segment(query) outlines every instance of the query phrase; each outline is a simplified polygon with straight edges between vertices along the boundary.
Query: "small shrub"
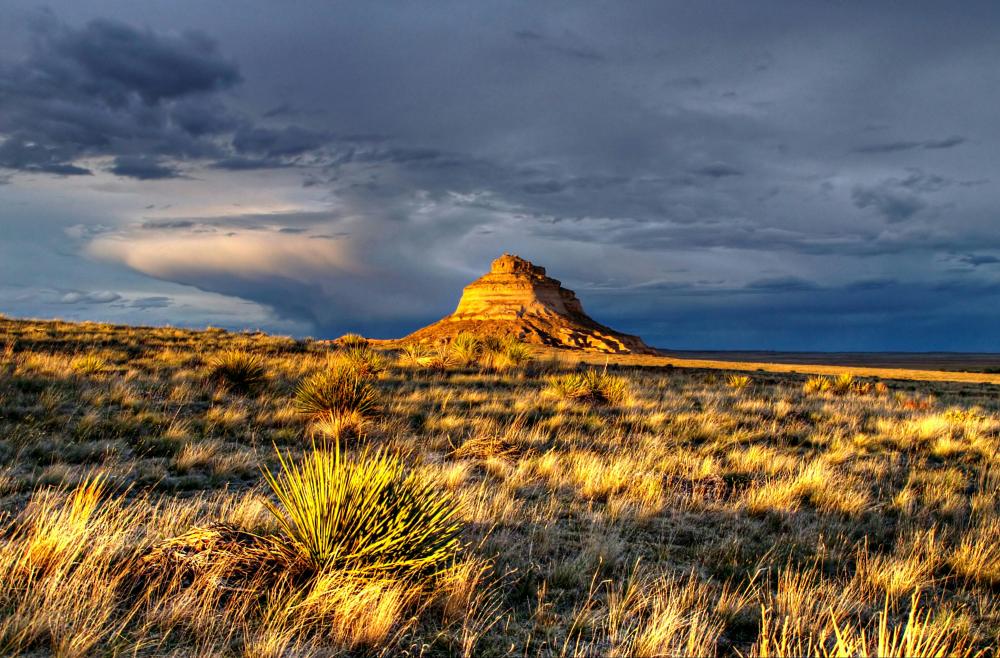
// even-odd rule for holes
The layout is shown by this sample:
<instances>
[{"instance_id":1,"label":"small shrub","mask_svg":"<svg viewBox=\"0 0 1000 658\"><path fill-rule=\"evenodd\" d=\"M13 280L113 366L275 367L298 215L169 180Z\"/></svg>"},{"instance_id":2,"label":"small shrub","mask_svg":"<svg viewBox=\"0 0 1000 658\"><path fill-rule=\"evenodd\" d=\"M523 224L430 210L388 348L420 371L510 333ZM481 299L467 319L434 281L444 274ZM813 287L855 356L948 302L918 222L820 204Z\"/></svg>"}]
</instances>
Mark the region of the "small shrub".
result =
<instances>
[{"instance_id":1,"label":"small shrub","mask_svg":"<svg viewBox=\"0 0 1000 658\"><path fill-rule=\"evenodd\" d=\"M347 333L334 341L334 343L343 348L348 348L365 347L369 346L369 340L357 333Z\"/></svg>"},{"instance_id":2,"label":"small shrub","mask_svg":"<svg viewBox=\"0 0 1000 658\"><path fill-rule=\"evenodd\" d=\"M591 403L617 405L626 403L631 397L630 387L626 379L608 374L607 372L592 369L579 373L572 373L550 377L545 393L553 397Z\"/></svg>"},{"instance_id":3,"label":"small shrub","mask_svg":"<svg viewBox=\"0 0 1000 658\"><path fill-rule=\"evenodd\" d=\"M366 450L353 460L345 460L337 442L331 447L316 447L296 464L279 452L280 470L277 475L263 468L264 476L278 500L278 505L267 504L288 539L309 561L316 570L333 568L351 572L409 574L433 571L447 563L461 548L458 517L459 507L449 494L413 473L406 472L401 461L382 450Z\"/></svg>"},{"instance_id":4,"label":"small shrub","mask_svg":"<svg viewBox=\"0 0 1000 658\"><path fill-rule=\"evenodd\" d=\"M228 390L238 393L247 393L266 380L266 371L264 360L259 354L238 350L231 350L218 355L210 362L210 380Z\"/></svg>"},{"instance_id":5,"label":"small shrub","mask_svg":"<svg viewBox=\"0 0 1000 658\"><path fill-rule=\"evenodd\" d=\"M461 367L469 367L476 364L482 352L483 347L482 342L477 336L468 332L461 332L452 339L449 345L449 352L454 362Z\"/></svg>"},{"instance_id":6,"label":"small shrub","mask_svg":"<svg viewBox=\"0 0 1000 658\"><path fill-rule=\"evenodd\" d=\"M748 388L752 383L751 377L747 375L734 375L729 376L727 379L727 384L730 388L738 391L742 391Z\"/></svg>"},{"instance_id":7,"label":"small shrub","mask_svg":"<svg viewBox=\"0 0 1000 658\"><path fill-rule=\"evenodd\" d=\"M368 378L349 368L340 367L318 373L304 380L297 388L294 397L294 403L298 412L317 420L324 417L356 414L363 418L369 418L377 414L379 401L379 394L377 389Z\"/></svg>"}]
</instances>

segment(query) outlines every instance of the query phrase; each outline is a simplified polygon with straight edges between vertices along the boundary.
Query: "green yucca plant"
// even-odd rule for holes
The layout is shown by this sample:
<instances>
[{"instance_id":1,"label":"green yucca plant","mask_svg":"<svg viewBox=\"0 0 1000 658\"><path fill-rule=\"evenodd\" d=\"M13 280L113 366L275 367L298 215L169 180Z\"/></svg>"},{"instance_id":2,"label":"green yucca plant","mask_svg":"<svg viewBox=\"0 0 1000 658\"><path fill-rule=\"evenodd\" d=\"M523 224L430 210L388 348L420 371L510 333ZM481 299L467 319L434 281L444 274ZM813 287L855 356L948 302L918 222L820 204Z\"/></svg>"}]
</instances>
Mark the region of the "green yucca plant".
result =
<instances>
[{"instance_id":1,"label":"green yucca plant","mask_svg":"<svg viewBox=\"0 0 1000 658\"><path fill-rule=\"evenodd\" d=\"M400 459L382 450L366 449L352 461L344 458L337 441L331 445L316 447L297 463L278 452L281 469L276 475L264 467L262 473L279 502L266 504L286 536L316 570L335 569L361 573L389 573L406 576L432 571L448 562L461 548L458 504L449 494L414 473L407 473Z\"/></svg>"},{"instance_id":2,"label":"green yucca plant","mask_svg":"<svg viewBox=\"0 0 1000 658\"><path fill-rule=\"evenodd\" d=\"M369 378L348 367L341 366L320 372L304 380L295 391L294 402L296 409L302 414L315 418L331 415L354 414L367 418L377 414L379 402L379 392Z\"/></svg>"},{"instance_id":3,"label":"green yucca plant","mask_svg":"<svg viewBox=\"0 0 1000 658\"><path fill-rule=\"evenodd\" d=\"M426 365L430 369L438 371L445 371L456 365L456 360L449 346L445 344L441 344L429 354Z\"/></svg>"},{"instance_id":4,"label":"green yucca plant","mask_svg":"<svg viewBox=\"0 0 1000 658\"><path fill-rule=\"evenodd\" d=\"M421 343L408 343L399 350L397 357L398 363L404 366L421 368L427 367L430 361L431 353L427 346Z\"/></svg>"},{"instance_id":5,"label":"green yucca plant","mask_svg":"<svg viewBox=\"0 0 1000 658\"><path fill-rule=\"evenodd\" d=\"M824 393L830 390L832 383L829 378L820 376L815 376L807 379L803 386L803 391L808 394L817 393Z\"/></svg>"},{"instance_id":6,"label":"green yucca plant","mask_svg":"<svg viewBox=\"0 0 1000 658\"><path fill-rule=\"evenodd\" d=\"M265 381L267 372L263 357L258 354L241 350L230 350L215 356L210 363L210 380L227 389L237 393L246 393Z\"/></svg>"},{"instance_id":7,"label":"green yucca plant","mask_svg":"<svg viewBox=\"0 0 1000 658\"><path fill-rule=\"evenodd\" d=\"M457 365L464 367L468 367L476 364L482 352L482 342L478 337L471 333L467 332L460 332L451 341L449 345L449 351L452 358Z\"/></svg>"},{"instance_id":8,"label":"green yucca plant","mask_svg":"<svg viewBox=\"0 0 1000 658\"><path fill-rule=\"evenodd\" d=\"M337 354L335 360L353 370L362 377L375 377L384 371L388 365L388 359L381 353L371 348L365 343L348 347Z\"/></svg>"},{"instance_id":9,"label":"green yucca plant","mask_svg":"<svg viewBox=\"0 0 1000 658\"><path fill-rule=\"evenodd\" d=\"M627 380L595 369L591 369L578 373L572 373L550 377L545 391L549 395L560 398L592 403L616 405L627 403L631 398L631 391Z\"/></svg>"},{"instance_id":10,"label":"green yucca plant","mask_svg":"<svg viewBox=\"0 0 1000 658\"><path fill-rule=\"evenodd\" d=\"M729 376L727 379L727 385L732 389L741 391L748 388L752 383L751 377L747 375L734 375Z\"/></svg>"},{"instance_id":11,"label":"green yucca plant","mask_svg":"<svg viewBox=\"0 0 1000 658\"><path fill-rule=\"evenodd\" d=\"M852 392L856 385L855 376L849 373L842 373L831 382L830 391L838 395L843 395Z\"/></svg>"}]
</instances>

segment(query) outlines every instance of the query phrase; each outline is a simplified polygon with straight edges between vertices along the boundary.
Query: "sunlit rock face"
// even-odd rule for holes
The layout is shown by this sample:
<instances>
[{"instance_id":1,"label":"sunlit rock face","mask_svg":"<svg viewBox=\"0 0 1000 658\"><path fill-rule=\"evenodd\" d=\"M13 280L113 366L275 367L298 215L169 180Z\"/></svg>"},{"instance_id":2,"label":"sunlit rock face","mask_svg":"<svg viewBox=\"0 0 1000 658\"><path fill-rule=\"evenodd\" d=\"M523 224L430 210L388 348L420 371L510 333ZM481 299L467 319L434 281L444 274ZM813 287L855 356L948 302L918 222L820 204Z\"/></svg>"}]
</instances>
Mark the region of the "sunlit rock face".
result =
<instances>
[{"instance_id":1,"label":"sunlit rock face","mask_svg":"<svg viewBox=\"0 0 1000 658\"><path fill-rule=\"evenodd\" d=\"M654 353L640 338L617 332L596 322L587 316L574 292L562 287L559 281L547 276L545 269L515 255L505 254L492 262L490 272L465 287L456 311L451 315L412 334L408 339L423 342L447 341L462 330L481 335L514 335L526 342L564 348L613 353Z\"/></svg>"}]
</instances>

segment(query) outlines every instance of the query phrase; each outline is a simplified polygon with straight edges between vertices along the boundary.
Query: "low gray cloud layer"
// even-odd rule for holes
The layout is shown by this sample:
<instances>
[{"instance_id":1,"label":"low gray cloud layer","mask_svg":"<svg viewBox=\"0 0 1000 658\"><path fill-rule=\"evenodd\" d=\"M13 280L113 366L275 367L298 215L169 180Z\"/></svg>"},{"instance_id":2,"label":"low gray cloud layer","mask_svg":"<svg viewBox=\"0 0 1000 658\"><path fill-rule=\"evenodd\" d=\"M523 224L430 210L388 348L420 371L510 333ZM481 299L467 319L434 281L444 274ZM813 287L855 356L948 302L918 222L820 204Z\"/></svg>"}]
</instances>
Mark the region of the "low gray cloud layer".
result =
<instances>
[{"instance_id":1,"label":"low gray cloud layer","mask_svg":"<svg viewBox=\"0 0 1000 658\"><path fill-rule=\"evenodd\" d=\"M192 2L57 1L45 12L13 0L0 31L0 223L0 310L23 314L256 327L326 336L349 330L396 336L449 311L464 285L502 251L520 251L575 288L595 317L665 346L821 349L995 349L1000 251L995 185L1000 134L993 111L1000 99L998 8L990 3L968 3L960 13L940 4L726 3L709 6L659 2L600 6L575 3L285 4L251 1L233 9Z\"/></svg>"}]
</instances>

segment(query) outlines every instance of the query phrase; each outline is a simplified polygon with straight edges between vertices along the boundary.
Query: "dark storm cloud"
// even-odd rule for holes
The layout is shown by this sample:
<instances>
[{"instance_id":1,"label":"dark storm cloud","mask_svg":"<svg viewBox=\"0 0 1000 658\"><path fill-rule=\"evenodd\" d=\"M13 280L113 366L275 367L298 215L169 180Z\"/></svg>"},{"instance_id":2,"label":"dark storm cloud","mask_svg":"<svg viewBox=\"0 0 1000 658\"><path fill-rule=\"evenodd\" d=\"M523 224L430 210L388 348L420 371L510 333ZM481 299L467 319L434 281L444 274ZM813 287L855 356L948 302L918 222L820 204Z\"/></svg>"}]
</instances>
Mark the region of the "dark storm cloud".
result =
<instances>
[{"instance_id":1,"label":"dark storm cloud","mask_svg":"<svg viewBox=\"0 0 1000 658\"><path fill-rule=\"evenodd\" d=\"M151 106L165 100L230 87L241 80L238 69L219 55L215 42L203 33L192 31L175 36L165 36L109 20L93 20L77 31L58 25L53 19L38 22L34 36L37 50L32 73L62 87L100 98L112 106L127 105L135 94Z\"/></svg>"},{"instance_id":2,"label":"dark storm cloud","mask_svg":"<svg viewBox=\"0 0 1000 658\"><path fill-rule=\"evenodd\" d=\"M715 163L693 170L694 173L712 178L722 178L732 176L738 176L743 175L743 171L730 165L723 163Z\"/></svg>"},{"instance_id":3,"label":"dark storm cloud","mask_svg":"<svg viewBox=\"0 0 1000 658\"><path fill-rule=\"evenodd\" d=\"M932 150L952 148L963 144L967 141L966 138L959 136L952 136L947 138L934 140L912 141L900 141L865 145L855 148L853 152L869 154L882 154L919 149Z\"/></svg>"},{"instance_id":4,"label":"dark storm cloud","mask_svg":"<svg viewBox=\"0 0 1000 658\"><path fill-rule=\"evenodd\" d=\"M890 223L907 220L928 206L927 195L938 192L952 184L952 181L939 175L931 175L918 170L912 170L905 178L887 178L874 185L857 185L852 191L852 200L855 206L862 209L872 208L878 212Z\"/></svg>"},{"instance_id":5,"label":"dark storm cloud","mask_svg":"<svg viewBox=\"0 0 1000 658\"><path fill-rule=\"evenodd\" d=\"M427 6L246 1L239 9L185 0L119 3L110 21L108 3L56 1L56 14L37 21L20 51L0 41L0 163L18 172L3 192L46 178L19 172L58 174L64 206L38 192L23 215L10 204L0 210L22 233L31 233L32 212L62 217L92 205L91 219L73 219L61 241L40 230L29 239L51 245L54 279L79 248L78 271L99 266L198 292L201 299L251 300L267 310L267 326L292 326L329 335L351 328L400 334L451 310L460 289L501 251L521 251L579 290L595 317L663 344L717 347L784 341L788 346L983 345L988 339L940 327L995 327L1000 318L982 302L1000 282L992 254L1000 250L995 215L998 148L997 4L972 2L961 10L921 1L904 9L871 3L728 2L710 4L446 3ZM8 262L24 258L8 241L1 248ZM183 316L185 305L177 301L163 317ZM176 289L142 293L175 297Z\"/></svg>"},{"instance_id":6,"label":"dark storm cloud","mask_svg":"<svg viewBox=\"0 0 1000 658\"><path fill-rule=\"evenodd\" d=\"M876 186L858 185L852 192L852 199L855 206L861 209L871 208L875 210L890 223L899 222L909 219L918 212L926 207L926 202L911 192L902 191L895 183L884 183Z\"/></svg>"},{"instance_id":7,"label":"dark storm cloud","mask_svg":"<svg viewBox=\"0 0 1000 658\"><path fill-rule=\"evenodd\" d=\"M109 170L116 175L141 180L153 180L175 178L183 176L177 169L163 164L157 159L144 156L118 156Z\"/></svg>"},{"instance_id":8,"label":"dark storm cloud","mask_svg":"<svg viewBox=\"0 0 1000 658\"><path fill-rule=\"evenodd\" d=\"M1000 263L1000 258L990 255L967 254L958 259L962 262L977 267L983 265L990 265Z\"/></svg>"},{"instance_id":9,"label":"dark storm cloud","mask_svg":"<svg viewBox=\"0 0 1000 658\"><path fill-rule=\"evenodd\" d=\"M546 51L586 62L603 62L607 59L605 55L594 48L582 43L580 37L567 32L558 37L550 37L531 30L523 29L513 32L516 39L527 44L535 45Z\"/></svg>"},{"instance_id":10,"label":"dark storm cloud","mask_svg":"<svg viewBox=\"0 0 1000 658\"><path fill-rule=\"evenodd\" d=\"M239 154L254 154L273 159L290 156L298 156L315 149L329 141L329 137L320 133L293 126L280 129L258 128L244 128L237 131L232 140L233 146Z\"/></svg>"},{"instance_id":11,"label":"dark storm cloud","mask_svg":"<svg viewBox=\"0 0 1000 658\"><path fill-rule=\"evenodd\" d=\"M166 308L173 305L173 299L167 296L148 296L135 299L129 302L129 306L133 308L145 310L151 309Z\"/></svg>"},{"instance_id":12,"label":"dark storm cloud","mask_svg":"<svg viewBox=\"0 0 1000 658\"><path fill-rule=\"evenodd\" d=\"M815 290L819 286L814 282L792 276L763 279L752 281L745 286L746 289L754 291L775 292L795 292Z\"/></svg>"},{"instance_id":13,"label":"dark storm cloud","mask_svg":"<svg viewBox=\"0 0 1000 658\"><path fill-rule=\"evenodd\" d=\"M159 32L108 19L95 19L78 28L65 25L52 14L42 13L29 22L30 38L27 56L15 61L0 61L0 138L0 168L65 176L92 174L79 160L90 157L114 156L111 173L144 181L180 177L179 167L165 160L218 160L219 168L236 169L283 167L289 159L324 145L326 136L297 126L261 127L227 108L219 97L244 79L236 63L221 54L215 41L202 31Z\"/></svg>"}]
</instances>

